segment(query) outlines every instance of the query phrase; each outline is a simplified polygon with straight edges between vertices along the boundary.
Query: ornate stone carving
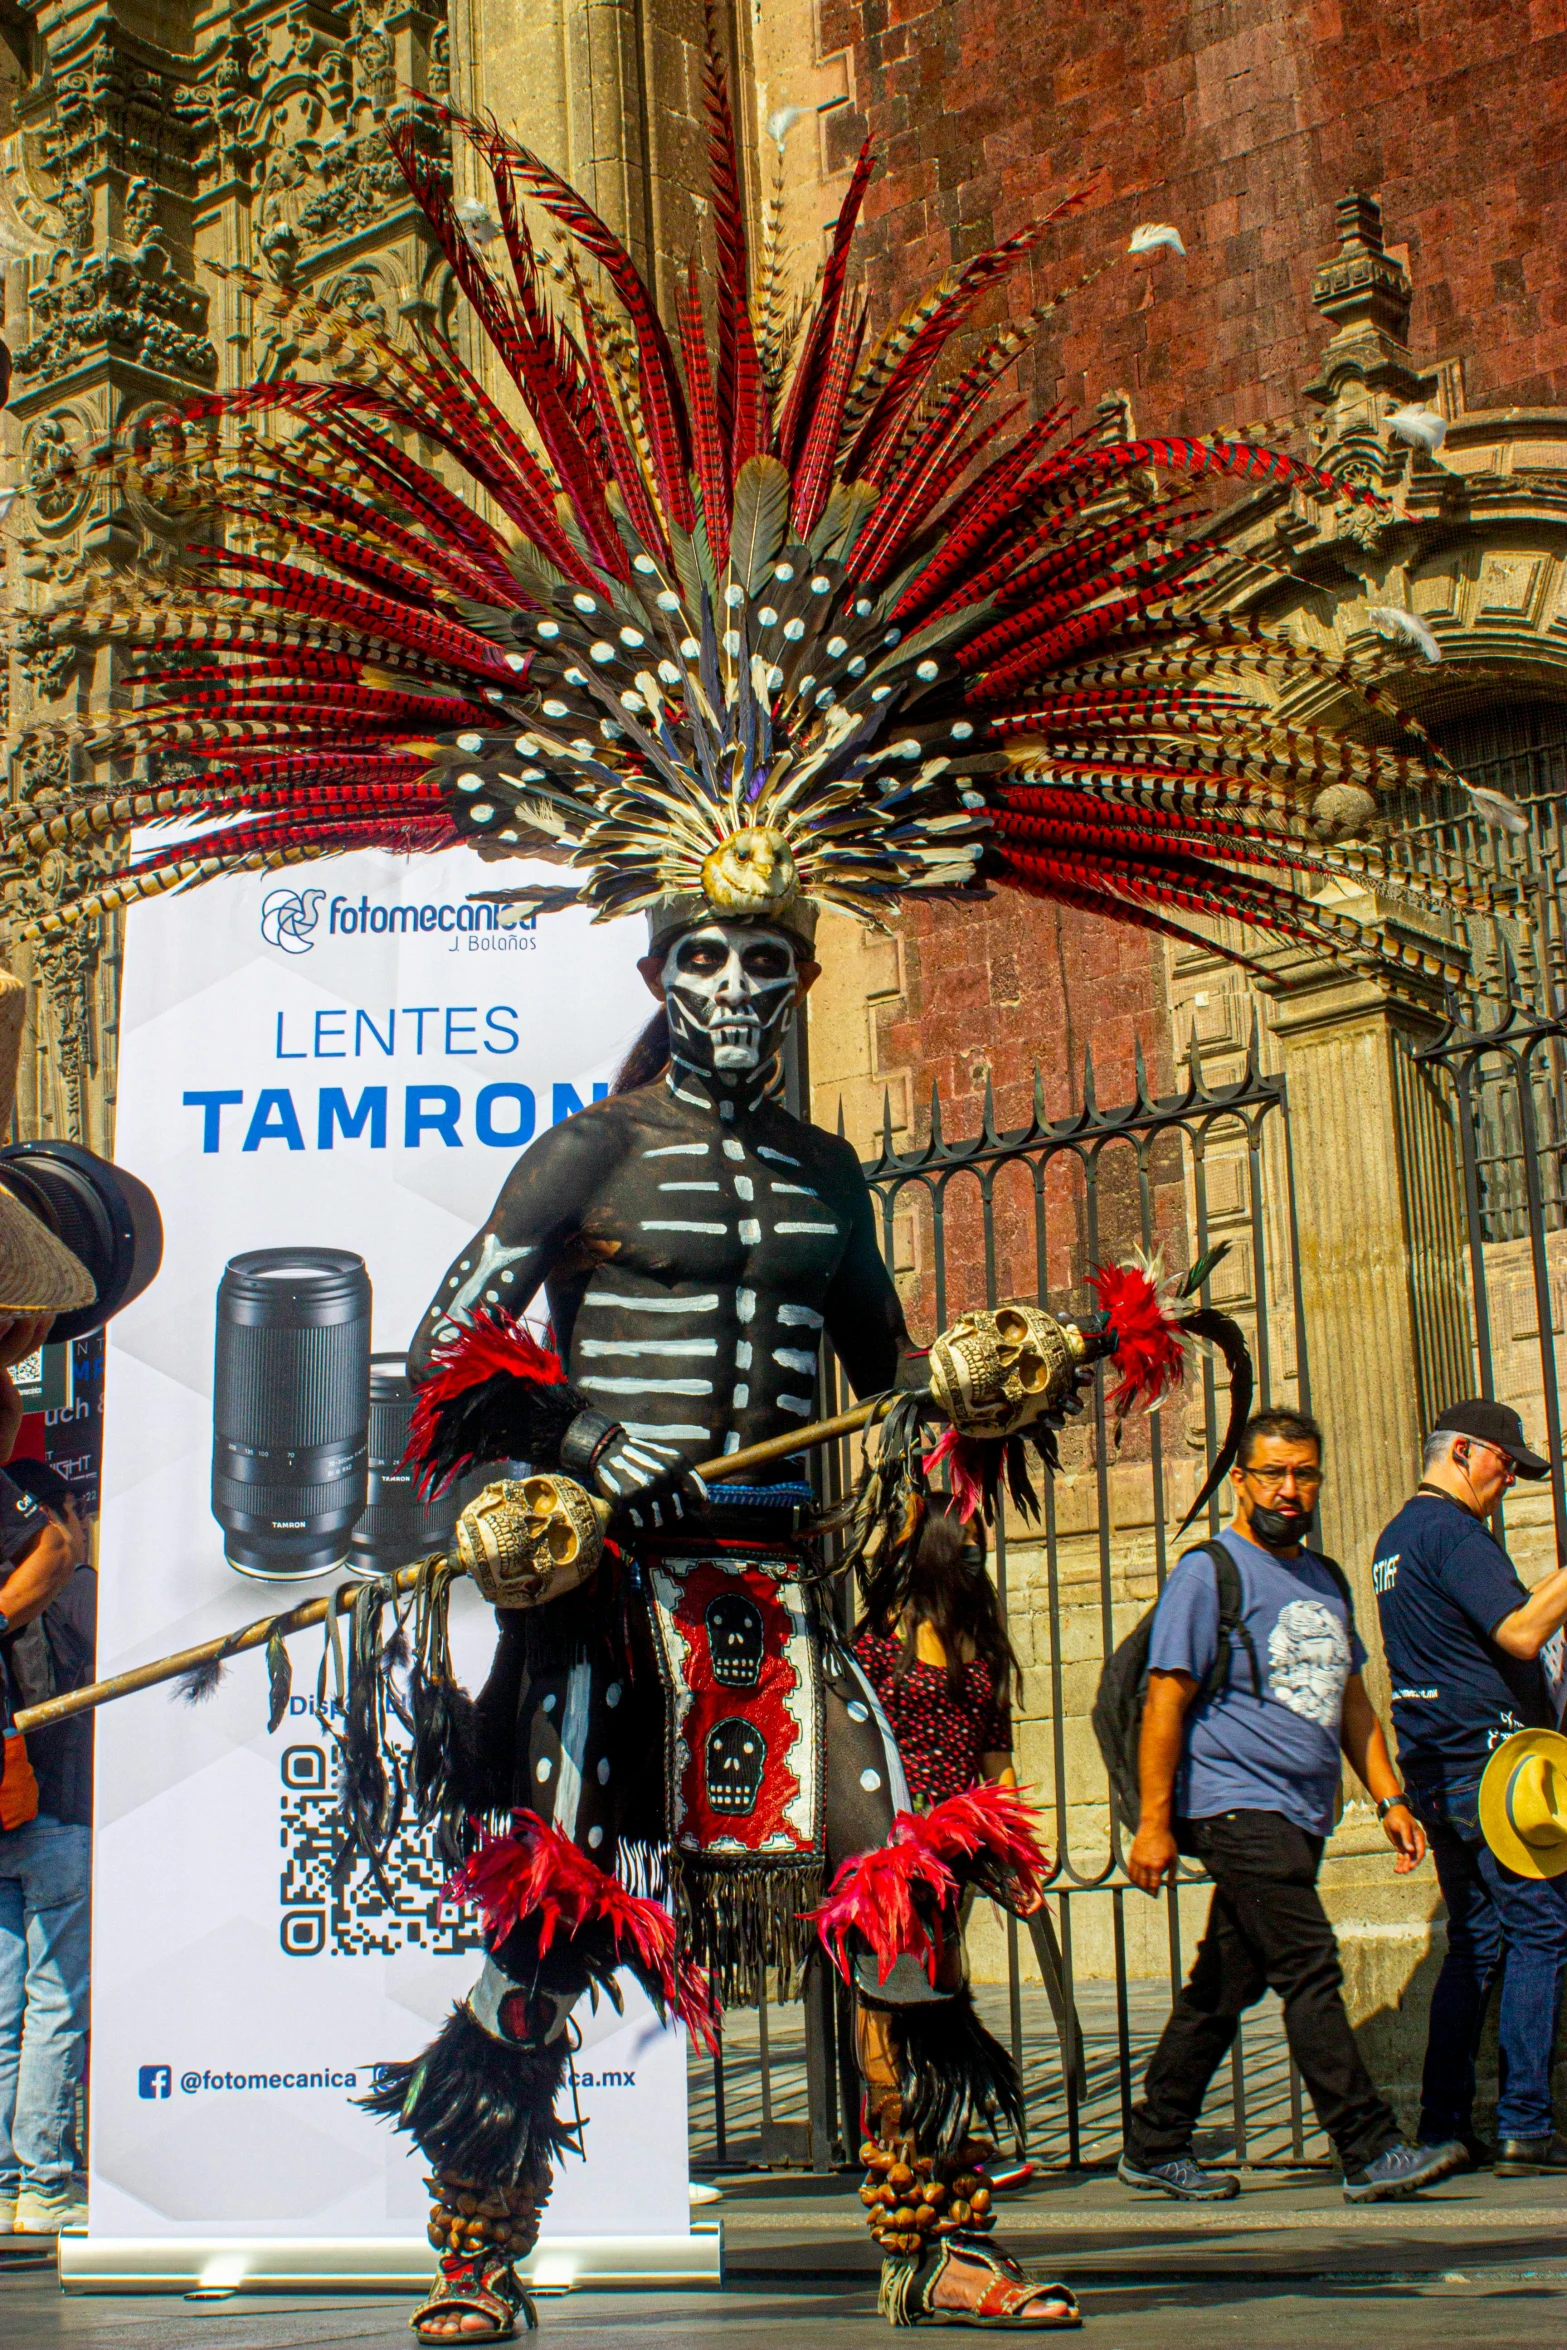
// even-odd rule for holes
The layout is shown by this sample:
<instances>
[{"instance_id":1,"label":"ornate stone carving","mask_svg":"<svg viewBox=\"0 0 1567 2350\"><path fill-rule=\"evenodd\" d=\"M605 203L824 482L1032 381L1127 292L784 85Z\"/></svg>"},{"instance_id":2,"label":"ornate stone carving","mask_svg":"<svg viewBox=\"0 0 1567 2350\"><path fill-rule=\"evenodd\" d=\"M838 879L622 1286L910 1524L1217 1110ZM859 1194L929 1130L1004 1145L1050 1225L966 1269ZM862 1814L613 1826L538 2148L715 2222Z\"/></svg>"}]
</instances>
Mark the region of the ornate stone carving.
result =
<instances>
[{"instance_id":1,"label":"ornate stone carving","mask_svg":"<svg viewBox=\"0 0 1567 2350\"><path fill-rule=\"evenodd\" d=\"M25 616L18 624L15 634L15 648L22 673L35 695L42 699L55 699L62 692L79 657L77 648L68 644L57 644L45 636L36 621Z\"/></svg>"},{"instance_id":2,"label":"ornate stone carving","mask_svg":"<svg viewBox=\"0 0 1567 2350\"><path fill-rule=\"evenodd\" d=\"M30 299L36 333L14 354L14 371L23 378L47 385L102 356L134 360L151 370L208 383L216 373L217 355L205 332L208 297L166 272L166 256L159 245L145 245L135 260L112 253L91 255L75 272L58 262L50 280L34 288Z\"/></svg>"},{"instance_id":3,"label":"ornate stone carving","mask_svg":"<svg viewBox=\"0 0 1567 2350\"><path fill-rule=\"evenodd\" d=\"M64 414L52 414L39 419L29 427L23 450L23 469L32 510L41 523L56 529L73 519L86 503L89 485L78 476L62 476L62 466L74 453Z\"/></svg>"}]
</instances>

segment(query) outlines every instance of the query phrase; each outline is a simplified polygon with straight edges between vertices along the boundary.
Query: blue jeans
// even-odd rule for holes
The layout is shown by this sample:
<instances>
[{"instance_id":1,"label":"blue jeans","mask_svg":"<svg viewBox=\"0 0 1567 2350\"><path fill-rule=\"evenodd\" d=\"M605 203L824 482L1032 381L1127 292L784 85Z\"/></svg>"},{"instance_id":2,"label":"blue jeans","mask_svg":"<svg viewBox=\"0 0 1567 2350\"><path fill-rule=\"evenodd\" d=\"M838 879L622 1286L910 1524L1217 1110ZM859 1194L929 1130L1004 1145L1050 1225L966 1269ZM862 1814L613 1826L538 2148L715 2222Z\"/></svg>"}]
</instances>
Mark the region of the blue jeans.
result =
<instances>
[{"instance_id":1,"label":"blue jeans","mask_svg":"<svg viewBox=\"0 0 1567 2350\"><path fill-rule=\"evenodd\" d=\"M1490 1992L1500 1973L1498 2135L1504 2139L1541 2139L1552 2135L1551 2068L1567 1953L1567 1880L1520 1877L1498 1860L1479 1835L1475 1787L1451 1788L1441 1798L1415 1796L1413 1805L1426 1827L1448 1915L1448 1951L1434 1988L1422 2088L1420 2137L1426 2141L1471 2135L1476 2054Z\"/></svg>"},{"instance_id":2,"label":"blue jeans","mask_svg":"<svg viewBox=\"0 0 1567 2350\"><path fill-rule=\"evenodd\" d=\"M81 2076L87 2025L90 1945L90 1830L40 1814L34 1821L0 1835L0 2198L14 2198L22 2184L42 2194L64 2192L79 2164L74 2127L76 2089Z\"/></svg>"}]
</instances>

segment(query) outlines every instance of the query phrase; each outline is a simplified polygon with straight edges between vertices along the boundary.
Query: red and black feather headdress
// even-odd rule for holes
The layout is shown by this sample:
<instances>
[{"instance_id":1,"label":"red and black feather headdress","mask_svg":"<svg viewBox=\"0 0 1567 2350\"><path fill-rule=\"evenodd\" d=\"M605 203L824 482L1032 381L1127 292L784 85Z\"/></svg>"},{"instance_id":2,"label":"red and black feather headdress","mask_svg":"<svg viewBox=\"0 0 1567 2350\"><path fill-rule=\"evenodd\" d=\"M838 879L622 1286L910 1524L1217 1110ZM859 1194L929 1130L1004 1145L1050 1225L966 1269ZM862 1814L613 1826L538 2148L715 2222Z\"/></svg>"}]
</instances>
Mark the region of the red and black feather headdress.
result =
<instances>
[{"instance_id":1,"label":"red and black feather headdress","mask_svg":"<svg viewBox=\"0 0 1567 2350\"><path fill-rule=\"evenodd\" d=\"M1377 851L1328 848L1311 811L1329 787L1369 811L1381 792L1435 779L1437 755L1370 679L1239 619L1203 616L1219 543L1159 475L1284 484L1312 499L1365 499L1367 493L1252 442L1155 436L1107 445L1056 409L1010 438L998 388L1049 307L1004 328L954 372L948 358L982 302L1080 196L954 269L874 338L851 276L851 242L873 163L860 154L814 297L790 328L781 310L775 212L756 288L724 69L710 31L705 76L715 247L709 317L694 267L667 323L623 244L560 176L490 123L433 107L488 166L495 204L455 207L413 115L391 135L401 166L479 327L535 429L527 437L434 329L397 341L303 292L239 274L258 305L324 352L329 380L279 379L189 403L183 421L77 462L131 477L165 508L212 507L218 528L177 574L124 574L39 617L48 640L123 644L142 655L138 706L93 719L35 723L21 747L67 742L87 759L148 760L147 789L83 779L7 812L6 847L59 846L175 817L181 832L41 919L47 929L170 887L368 846L431 850L464 840L574 869L532 904L587 903L601 919L686 894L721 911L767 914L793 893L882 923L906 895L967 896L998 882L1179 936L1192 912L1358 955L1363 934L1312 896L1329 871L1383 874ZM1376 713L1378 742L1280 723L1268 696L1314 676ZM164 787L166 756L199 772Z\"/></svg>"}]
</instances>

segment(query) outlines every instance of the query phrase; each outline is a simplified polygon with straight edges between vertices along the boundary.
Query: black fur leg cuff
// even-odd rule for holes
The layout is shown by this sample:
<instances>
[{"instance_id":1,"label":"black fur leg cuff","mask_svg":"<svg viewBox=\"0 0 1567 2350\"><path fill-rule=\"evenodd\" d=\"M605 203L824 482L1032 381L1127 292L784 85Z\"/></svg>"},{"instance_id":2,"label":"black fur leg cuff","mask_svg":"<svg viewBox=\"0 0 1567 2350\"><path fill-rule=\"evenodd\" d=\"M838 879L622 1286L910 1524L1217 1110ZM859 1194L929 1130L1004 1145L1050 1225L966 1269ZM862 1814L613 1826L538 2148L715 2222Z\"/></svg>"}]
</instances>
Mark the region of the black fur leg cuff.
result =
<instances>
[{"instance_id":1,"label":"black fur leg cuff","mask_svg":"<svg viewBox=\"0 0 1567 2350\"><path fill-rule=\"evenodd\" d=\"M564 2150L576 2150L572 2129L556 2121L554 2107L565 2078L568 2059L565 2037L549 2045L511 2043L490 2036L463 2007L457 2007L432 2044L416 2062L383 2065L372 2090L357 2102L410 2134L439 2173L451 2172L485 2189L505 2187L534 2174Z\"/></svg>"},{"instance_id":2,"label":"black fur leg cuff","mask_svg":"<svg viewBox=\"0 0 1567 2350\"><path fill-rule=\"evenodd\" d=\"M967 1988L943 2003L899 2008L894 2013L903 2128L925 2154L950 2155L973 2131L986 2129L1019 2130L1022 2125L1021 2088L1012 2056L982 2025Z\"/></svg>"}]
</instances>

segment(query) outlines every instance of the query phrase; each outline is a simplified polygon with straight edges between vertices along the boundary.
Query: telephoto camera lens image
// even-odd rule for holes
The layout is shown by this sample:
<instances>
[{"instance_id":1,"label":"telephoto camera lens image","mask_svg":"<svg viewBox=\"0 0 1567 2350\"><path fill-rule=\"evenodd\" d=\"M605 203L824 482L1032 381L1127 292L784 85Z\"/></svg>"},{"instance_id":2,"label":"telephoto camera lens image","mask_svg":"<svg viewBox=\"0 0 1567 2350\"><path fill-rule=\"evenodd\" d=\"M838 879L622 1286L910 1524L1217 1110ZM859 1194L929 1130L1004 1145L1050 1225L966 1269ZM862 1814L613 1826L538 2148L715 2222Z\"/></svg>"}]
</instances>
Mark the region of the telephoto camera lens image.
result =
<instances>
[{"instance_id":1,"label":"telephoto camera lens image","mask_svg":"<svg viewBox=\"0 0 1567 2350\"><path fill-rule=\"evenodd\" d=\"M217 1296L212 1510L223 1532L227 1561L240 1572L267 1580L304 1580L348 1562L352 1532L366 1506L370 1404L371 1285L364 1261L337 1248L262 1248L236 1255L225 1268Z\"/></svg>"},{"instance_id":2,"label":"telephoto camera lens image","mask_svg":"<svg viewBox=\"0 0 1567 2350\"><path fill-rule=\"evenodd\" d=\"M414 1470L402 1466L414 1402L403 1354L377 1354L370 1361L368 1504L353 1534L353 1566L367 1575L391 1572L430 1553L449 1549L466 1491L456 1485L427 1504L419 1499Z\"/></svg>"}]
</instances>

